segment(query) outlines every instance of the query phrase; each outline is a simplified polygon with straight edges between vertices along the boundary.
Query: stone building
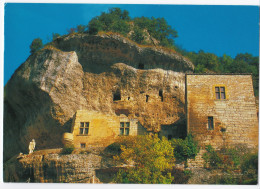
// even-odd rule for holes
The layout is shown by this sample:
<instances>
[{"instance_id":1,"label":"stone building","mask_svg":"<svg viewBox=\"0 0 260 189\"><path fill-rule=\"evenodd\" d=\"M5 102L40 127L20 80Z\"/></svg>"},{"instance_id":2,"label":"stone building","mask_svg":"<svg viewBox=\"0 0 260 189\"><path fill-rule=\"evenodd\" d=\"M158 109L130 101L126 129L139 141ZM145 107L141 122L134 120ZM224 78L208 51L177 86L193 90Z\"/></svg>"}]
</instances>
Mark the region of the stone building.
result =
<instances>
[{"instance_id":1,"label":"stone building","mask_svg":"<svg viewBox=\"0 0 260 189\"><path fill-rule=\"evenodd\" d=\"M258 147L258 119L252 81L252 76L249 74L186 74L186 105L187 127L187 132L192 134L199 143L200 146L212 145L214 148L219 149L225 146L241 145L245 145L250 148Z\"/></svg>"},{"instance_id":2,"label":"stone building","mask_svg":"<svg viewBox=\"0 0 260 189\"><path fill-rule=\"evenodd\" d=\"M250 148L258 147L258 119L252 81L252 76L249 74L186 74L185 82L186 119L183 119L173 124L162 124L159 134L160 137L164 136L169 139L181 137L185 124L187 124L187 129L184 133L191 133L202 148L210 144L215 148L219 149L225 146L240 145L245 145ZM126 109L117 109L114 115L106 114L99 112L83 110L78 110L73 119L73 124L71 129L71 133L65 133L63 139L64 143L73 143L76 148L84 148L87 146L106 146L114 142L118 136L127 135L135 136L144 134L148 132L140 123L139 118L132 114L129 114L129 110L125 107L121 106ZM122 100L122 96L118 97L114 95L115 100L119 100L115 104L121 103L125 104L127 100Z\"/></svg>"},{"instance_id":3,"label":"stone building","mask_svg":"<svg viewBox=\"0 0 260 189\"><path fill-rule=\"evenodd\" d=\"M120 116L114 115L107 115L99 112L84 110L78 110L75 115L73 119L73 124L71 129L71 133L65 133L63 136L63 143L65 144L69 143L73 143L75 148L98 147L107 146L112 143L120 136L131 136L142 135L146 133L146 130L141 125L136 118L132 118L131 115L128 117L123 114L118 115Z\"/></svg>"}]
</instances>

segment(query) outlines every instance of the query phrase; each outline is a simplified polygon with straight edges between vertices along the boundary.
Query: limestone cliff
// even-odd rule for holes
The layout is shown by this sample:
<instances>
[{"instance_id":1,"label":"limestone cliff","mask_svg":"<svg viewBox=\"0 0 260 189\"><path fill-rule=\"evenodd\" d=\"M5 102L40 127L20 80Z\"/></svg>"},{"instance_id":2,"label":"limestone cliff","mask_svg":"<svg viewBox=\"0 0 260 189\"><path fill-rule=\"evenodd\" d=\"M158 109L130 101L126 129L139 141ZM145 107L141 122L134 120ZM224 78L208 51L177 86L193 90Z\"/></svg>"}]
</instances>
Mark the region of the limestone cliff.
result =
<instances>
[{"instance_id":1,"label":"limestone cliff","mask_svg":"<svg viewBox=\"0 0 260 189\"><path fill-rule=\"evenodd\" d=\"M173 125L184 120L184 91L185 85L184 72L192 72L194 65L181 56L173 53L164 51L158 47L141 47L126 39L116 35L106 35L90 36L81 34L59 38L52 44L55 48L49 46L30 56L16 71L5 87L4 110L4 156L5 160L20 152L27 153L27 146L33 137L36 141L36 149L56 148L62 146L61 139L64 132L70 131L73 117L76 111L80 109L99 111L108 114L131 114L138 118L139 122L149 131L158 132L162 125Z\"/></svg>"},{"instance_id":2,"label":"limestone cliff","mask_svg":"<svg viewBox=\"0 0 260 189\"><path fill-rule=\"evenodd\" d=\"M28 155L23 155L15 156L5 163L4 168L4 182L20 182L43 183L108 183L113 181L113 174L117 173L118 168L122 164L113 160L112 156L107 153L101 152L100 149L89 149L85 151L80 153L68 154L62 154L60 149L54 149L50 150L41 150ZM105 173L109 171L109 174Z\"/></svg>"}]
</instances>

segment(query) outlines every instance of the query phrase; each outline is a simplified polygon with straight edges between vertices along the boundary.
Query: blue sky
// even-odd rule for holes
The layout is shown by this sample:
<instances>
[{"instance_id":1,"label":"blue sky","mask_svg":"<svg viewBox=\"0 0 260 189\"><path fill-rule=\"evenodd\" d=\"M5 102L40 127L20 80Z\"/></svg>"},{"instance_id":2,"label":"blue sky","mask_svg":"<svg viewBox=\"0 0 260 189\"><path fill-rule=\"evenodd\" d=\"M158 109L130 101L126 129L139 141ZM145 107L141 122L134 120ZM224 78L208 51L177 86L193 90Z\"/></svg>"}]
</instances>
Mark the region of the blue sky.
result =
<instances>
[{"instance_id":1,"label":"blue sky","mask_svg":"<svg viewBox=\"0 0 260 189\"><path fill-rule=\"evenodd\" d=\"M206 52L214 53L219 56L226 54L234 57L239 53L250 53L258 57L259 49L259 10L257 6L224 6L216 5L212 6L200 5L121 5L112 4L108 5L104 4L34 4L12 3L5 4L4 33L4 38L5 42L4 49L4 85L8 81L16 69L27 59L30 54L29 47L33 39L40 37L45 44L51 40L52 33L67 34L67 30L80 24L87 24L92 18L101 14L101 12L106 12L109 8L118 7L129 11L131 17L138 17L142 16L151 17L164 17L171 26L177 31L179 36L174 42L187 50L196 52L202 49Z\"/></svg>"}]
</instances>

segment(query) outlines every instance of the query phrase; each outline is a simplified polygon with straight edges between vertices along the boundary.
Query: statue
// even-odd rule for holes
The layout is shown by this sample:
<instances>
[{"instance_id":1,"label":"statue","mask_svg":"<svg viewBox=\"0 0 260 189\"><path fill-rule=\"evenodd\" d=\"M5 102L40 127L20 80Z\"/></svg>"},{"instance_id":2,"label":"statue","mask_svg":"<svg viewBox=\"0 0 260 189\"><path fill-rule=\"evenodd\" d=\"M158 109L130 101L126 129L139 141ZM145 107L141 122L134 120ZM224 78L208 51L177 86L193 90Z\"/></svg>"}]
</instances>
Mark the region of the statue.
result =
<instances>
[{"instance_id":1,"label":"statue","mask_svg":"<svg viewBox=\"0 0 260 189\"><path fill-rule=\"evenodd\" d=\"M32 139L32 140L29 144L29 154L33 153L34 149L35 149L36 143L34 139Z\"/></svg>"}]
</instances>

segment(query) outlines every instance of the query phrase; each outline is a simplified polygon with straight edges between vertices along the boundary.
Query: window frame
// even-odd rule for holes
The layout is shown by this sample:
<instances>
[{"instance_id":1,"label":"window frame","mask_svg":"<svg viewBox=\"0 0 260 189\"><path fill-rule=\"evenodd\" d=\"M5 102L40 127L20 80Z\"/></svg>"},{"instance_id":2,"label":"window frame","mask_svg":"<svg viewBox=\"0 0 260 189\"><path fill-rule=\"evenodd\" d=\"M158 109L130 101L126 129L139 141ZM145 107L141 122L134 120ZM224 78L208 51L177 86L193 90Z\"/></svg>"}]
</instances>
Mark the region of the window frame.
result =
<instances>
[{"instance_id":1,"label":"window frame","mask_svg":"<svg viewBox=\"0 0 260 189\"><path fill-rule=\"evenodd\" d=\"M90 122L80 122L79 131L79 135L89 135L89 128Z\"/></svg>"},{"instance_id":2,"label":"window frame","mask_svg":"<svg viewBox=\"0 0 260 189\"><path fill-rule=\"evenodd\" d=\"M207 127L208 130L214 130L214 117L212 116L208 116L208 120Z\"/></svg>"},{"instance_id":3,"label":"window frame","mask_svg":"<svg viewBox=\"0 0 260 189\"><path fill-rule=\"evenodd\" d=\"M86 143L80 143L80 148L82 149L86 148Z\"/></svg>"},{"instance_id":4,"label":"window frame","mask_svg":"<svg viewBox=\"0 0 260 189\"><path fill-rule=\"evenodd\" d=\"M228 99L227 92L227 87L224 85L214 85L213 87L214 95L214 99L217 100L222 100L220 101L226 100Z\"/></svg>"},{"instance_id":5,"label":"window frame","mask_svg":"<svg viewBox=\"0 0 260 189\"><path fill-rule=\"evenodd\" d=\"M120 127L119 134L121 136L129 136L130 134L130 122L129 121L125 122L121 121L120 123Z\"/></svg>"}]
</instances>

